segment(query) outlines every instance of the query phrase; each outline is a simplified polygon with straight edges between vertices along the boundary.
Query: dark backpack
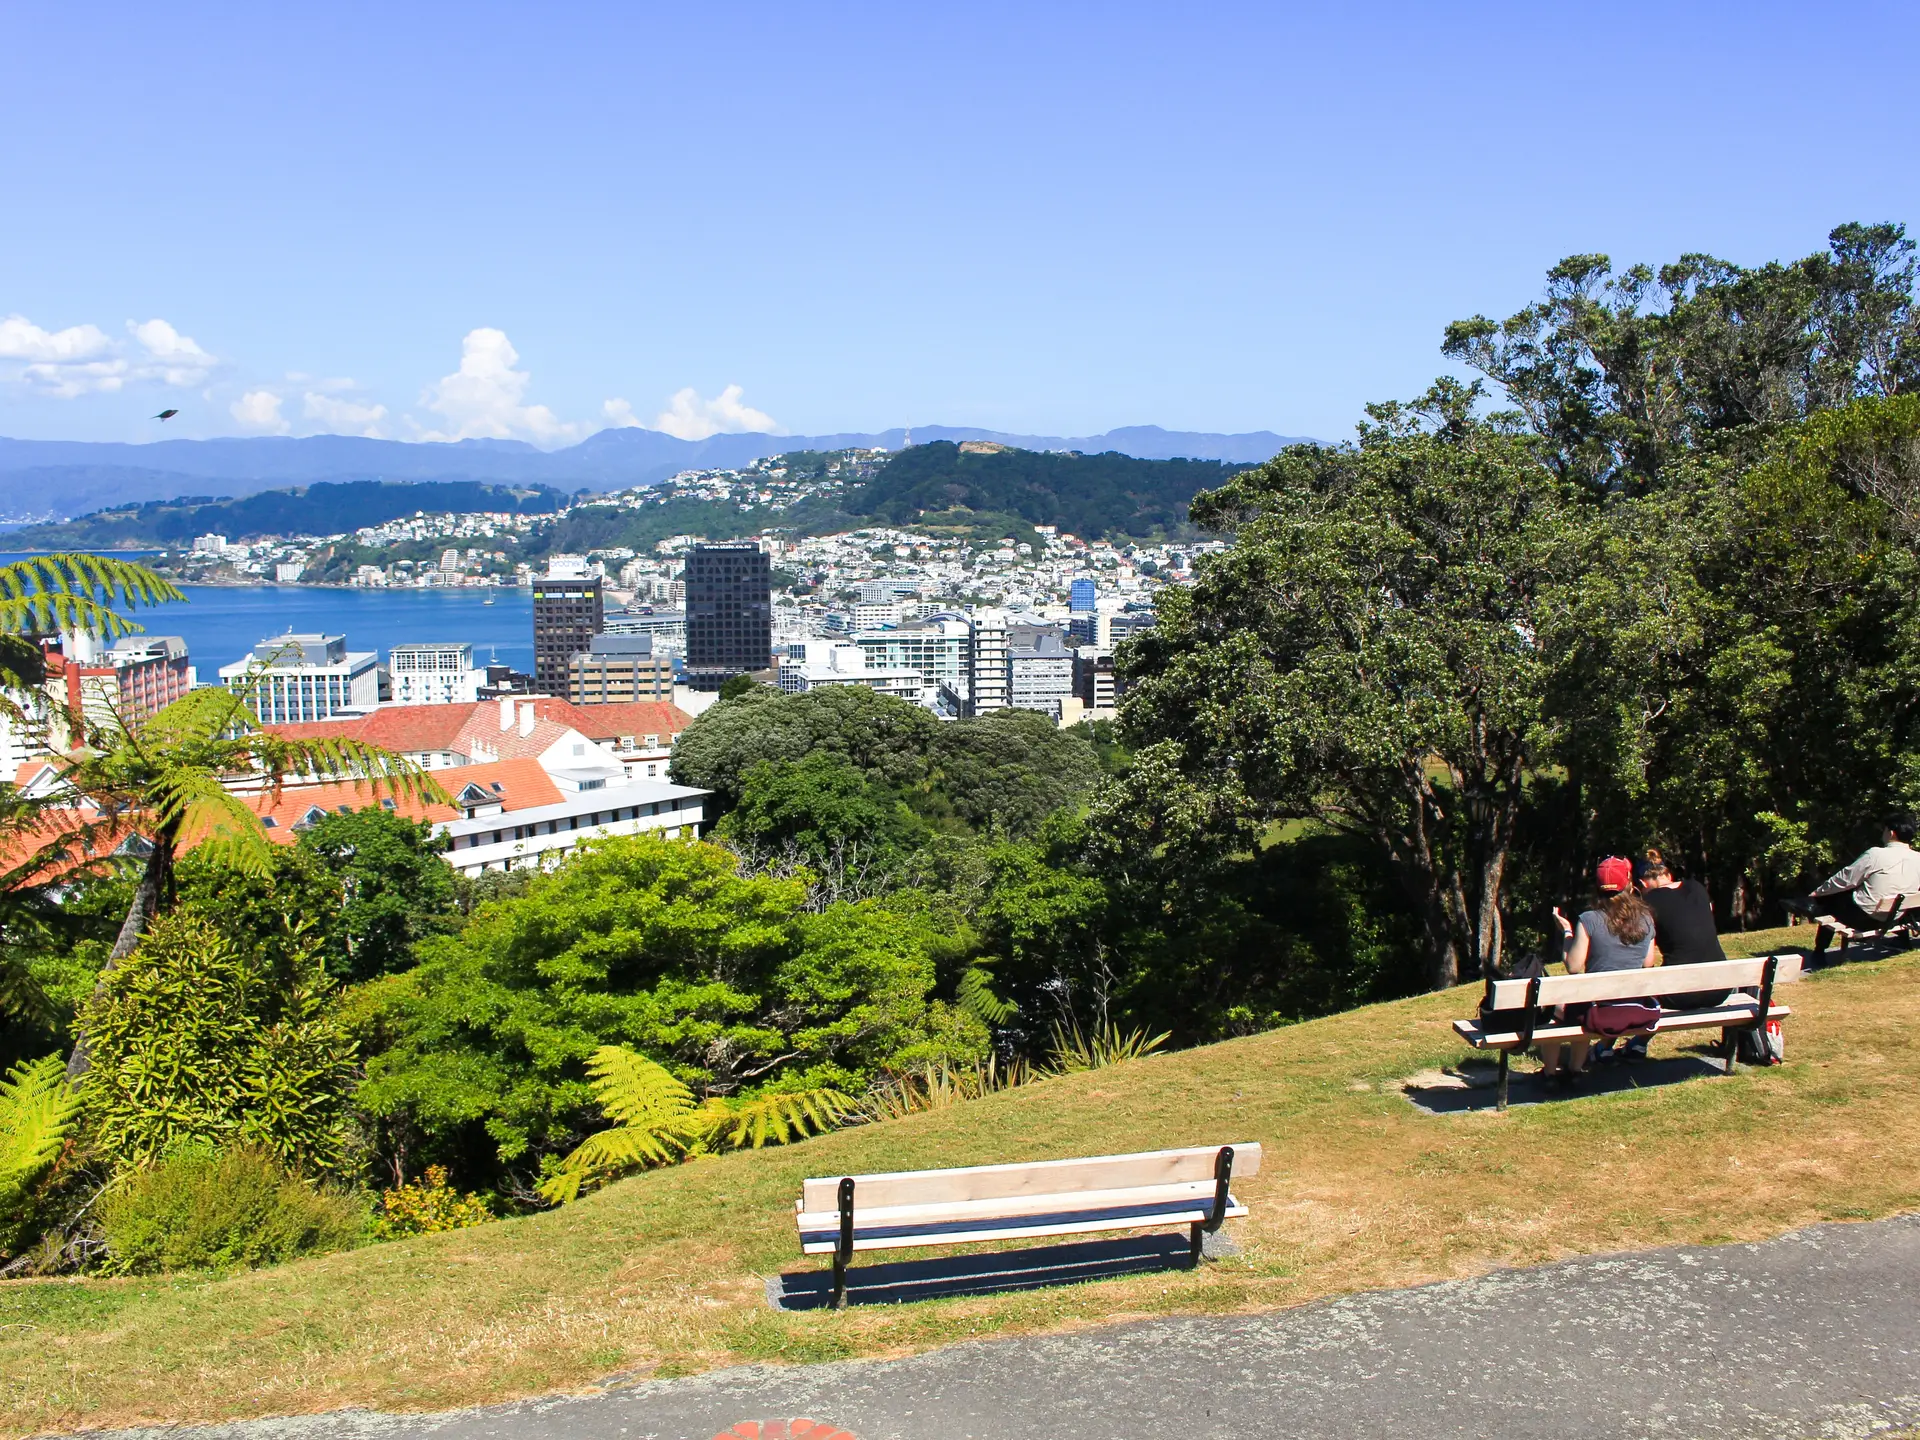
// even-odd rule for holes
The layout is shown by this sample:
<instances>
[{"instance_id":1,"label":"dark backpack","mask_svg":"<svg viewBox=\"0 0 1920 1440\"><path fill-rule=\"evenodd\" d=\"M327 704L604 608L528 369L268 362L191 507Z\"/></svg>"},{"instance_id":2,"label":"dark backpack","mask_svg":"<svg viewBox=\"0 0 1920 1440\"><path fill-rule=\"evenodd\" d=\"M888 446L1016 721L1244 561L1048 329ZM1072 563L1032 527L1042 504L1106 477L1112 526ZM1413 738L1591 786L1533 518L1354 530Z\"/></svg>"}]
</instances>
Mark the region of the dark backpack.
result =
<instances>
[{"instance_id":1,"label":"dark backpack","mask_svg":"<svg viewBox=\"0 0 1920 1440\"><path fill-rule=\"evenodd\" d=\"M1736 1040L1736 1056L1740 1063L1758 1066L1770 1066L1785 1063L1784 1038L1778 1021L1769 1020L1761 1025L1738 1032Z\"/></svg>"},{"instance_id":2,"label":"dark backpack","mask_svg":"<svg viewBox=\"0 0 1920 1440\"><path fill-rule=\"evenodd\" d=\"M1504 1009L1489 1009L1484 995L1477 1018L1483 1033L1518 1033L1527 1029L1534 1012L1524 1006ZM1546 969L1542 958L1536 953L1509 975L1501 978L1527 980L1545 977Z\"/></svg>"}]
</instances>

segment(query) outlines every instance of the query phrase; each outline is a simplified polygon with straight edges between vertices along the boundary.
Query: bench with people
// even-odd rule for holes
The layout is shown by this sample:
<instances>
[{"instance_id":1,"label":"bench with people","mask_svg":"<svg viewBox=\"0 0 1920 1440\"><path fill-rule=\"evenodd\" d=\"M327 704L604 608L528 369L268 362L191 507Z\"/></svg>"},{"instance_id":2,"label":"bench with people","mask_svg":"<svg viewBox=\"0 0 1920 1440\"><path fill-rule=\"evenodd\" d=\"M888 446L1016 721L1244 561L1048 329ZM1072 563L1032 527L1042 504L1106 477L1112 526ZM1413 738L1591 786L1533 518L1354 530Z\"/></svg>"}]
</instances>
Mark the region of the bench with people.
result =
<instances>
[{"instance_id":1,"label":"bench with people","mask_svg":"<svg viewBox=\"0 0 1920 1440\"><path fill-rule=\"evenodd\" d=\"M1813 953L1818 961L1837 937L1843 952L1850 941L1920 935L1920 853L1913 849L1917 823L1912 815L1899 815L1886 820L1880 845L1871 847L1804 898L1789 902L1789 909L1817 924Z\"/></svg>"},{"instance_id":2,"label":"bench with people","mask_svg":"<svg viewBox=\"0 0 1920 1440\"><path fill-rule=\"evenodd\" d=\"M1458 1034L1476 1048L1499 1052L1498 1108L1506 1109L1511 1055L1539 1046L1545 1083L1568 1089L1597 1067L1644 1060L1651 1035L1681 1030L1720 1029L1728 1074L1733 1071L1744 1038L1749 1059L1769 1063L1784 1053L1778 1025L1792 1012L1774 1001L1774 987L1799 979L1801 963L1797 954L1729 960L1721 946L1710 898L1699 882L1678 879L1658 851L1649 851L1638 866L1622 857L1607 857L1595 868L1596 899L1573 921L1555 907L1566 974L1488 979L1479 1016L1454 1023Z\"/></svg>"}]
</instances>

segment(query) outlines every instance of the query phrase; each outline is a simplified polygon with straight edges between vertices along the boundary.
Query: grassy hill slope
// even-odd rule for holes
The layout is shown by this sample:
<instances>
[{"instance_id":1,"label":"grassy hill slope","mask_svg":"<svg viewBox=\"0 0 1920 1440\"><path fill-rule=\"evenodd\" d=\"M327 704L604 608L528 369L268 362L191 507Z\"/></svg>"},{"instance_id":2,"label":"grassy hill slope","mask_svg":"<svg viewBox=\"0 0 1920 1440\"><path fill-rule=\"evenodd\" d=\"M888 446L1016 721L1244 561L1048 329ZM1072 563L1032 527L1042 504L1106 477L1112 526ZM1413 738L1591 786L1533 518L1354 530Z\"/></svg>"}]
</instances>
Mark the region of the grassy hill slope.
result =
<instances>
[{"instance_id":1,"label":"grassy hill slope","mask_svg":"<svg viewBox=\"0 0 1920 1440\"><path fill-rule=\"evenodd\" d=\"M564 1211L224 1278L0 1285L0 1383L7 1431L312 1411L347 1405L428 1409L590 1384L613 1372L668 1374L754 1359L799 1361L902 1352L971 1336L1081 1325L1157 1313L1275 1308L1355 1289L1412 1284L1585 1252L1763 1238L1812 1221L1876 1217L1920 1205L1920 1046L1920 954L1825 972L1782 993L1795 1009L1785 1067L1510 1110L1440 1117L1414 1109L1399 1092L1401 1079L1464 1057L1447 1024L1472 1010L1474 989L1379 1005L1270 1033L1026 1087L956 1108L832 1135L794 1147L723 1157L630 1179ZM1025 1294L804 1314L770 1312L761 1276L799 1267L791 1212L801 1176L1038 1158L1248 1139L1267 1145L1266 1169L1240 1188L1254 1213L1231 1227L1246 1255L1201 1269ZM1656 1043L1656 1055L1696 1045L1684 1037Z\"/></svg>"}]
</instances>

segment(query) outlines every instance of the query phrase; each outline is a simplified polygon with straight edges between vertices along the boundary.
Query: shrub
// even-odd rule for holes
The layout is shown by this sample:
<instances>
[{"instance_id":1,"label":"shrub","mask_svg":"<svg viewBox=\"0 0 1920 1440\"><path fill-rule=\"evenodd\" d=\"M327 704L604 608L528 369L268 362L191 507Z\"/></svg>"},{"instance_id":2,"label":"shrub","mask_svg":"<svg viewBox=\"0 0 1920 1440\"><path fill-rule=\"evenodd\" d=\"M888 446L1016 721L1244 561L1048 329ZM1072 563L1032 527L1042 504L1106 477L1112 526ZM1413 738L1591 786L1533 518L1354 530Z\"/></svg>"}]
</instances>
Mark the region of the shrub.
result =
<instances>
[{"instance_id":1,"label":"shrub","mask_svg":"<svg viewBox=\"0 0 1920 1440\"><path fill-rule=\"evenodd\" d=\"M81 1085L87 1122L96 1149L117 1168L143 1165L183 1143L198 1142L210 1149L238 1144L259 1146L301 1170L328 1170L340 1160L346 1101L353 1082L354 1053L335 1010L335 992L313 946L296 940L279 956L243 949L190 907L158 921L129 960L105 976L83 1014L93 1062Z\"/></svg>"},{"instance_id":2,"label":"shrub","mask_svg":"<svg viewBox=\"0 0 1920 1440\"><path fill-rule=\"evenodd\" d=\"M270 1155L255 1148L235 1148L219 1154L203 1149L180 1150L148 1169L131 1172L103 1198L99 1212L110 1272L143 1274L183 1270L224 1270L268 1264L354 1246L366 1235L368 1215L351 1195L315 1188L290 1174Z\"/></svg>"},{"instance_id":3,"label":"shrub","mask_svg":"<svg viewBox=\"0 0 1920 1440\"><path fill-rule=\"evenodd\" d=\"M484 1198L454 1190L449 1183L449 1172L444 1165L429 1166L422 1182L404 1184L382 1192L379 1211L373 1220L372 1237L378 1240L395 1239L417 1234L438 1233L486 1223L494 1218Z\"/></svg>"}]
</instances>

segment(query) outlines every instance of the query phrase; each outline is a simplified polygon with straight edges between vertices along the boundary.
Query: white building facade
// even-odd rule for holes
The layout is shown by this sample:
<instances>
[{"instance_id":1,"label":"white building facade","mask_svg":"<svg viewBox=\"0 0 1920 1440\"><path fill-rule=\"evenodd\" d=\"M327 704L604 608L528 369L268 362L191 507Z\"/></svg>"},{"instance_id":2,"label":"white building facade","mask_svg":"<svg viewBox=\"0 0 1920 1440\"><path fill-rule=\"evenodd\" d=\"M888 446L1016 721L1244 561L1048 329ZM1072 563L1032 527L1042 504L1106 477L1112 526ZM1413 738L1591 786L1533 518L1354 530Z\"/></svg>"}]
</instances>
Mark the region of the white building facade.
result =
<instances>
[{"instance_id":1,"label":"white building facade","mask_svg":"<svg viewBox=\"0 0 1920 1440\"><path fill-rule=\"evenodd\" d=\"M395 645L389 652L388 667L391 683L391 704L407 705L475 703L486 680L486 669L474 669L470 643Z\"/></svg>"},{"instance_id":2,"label":"white building facade","mask_svg":"<svg viewBox=\"0 0 1920 1440\"><path fill-rule=\"evenodd\" d=\"M251 657L218 668L222 684L246 698L263 725L308 723L369 712L379 705L378 663L375 652L347 652L344 636L290 633L258 643Z\"/></svg>"}]
</instances>

